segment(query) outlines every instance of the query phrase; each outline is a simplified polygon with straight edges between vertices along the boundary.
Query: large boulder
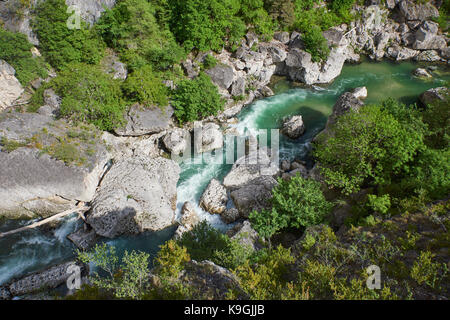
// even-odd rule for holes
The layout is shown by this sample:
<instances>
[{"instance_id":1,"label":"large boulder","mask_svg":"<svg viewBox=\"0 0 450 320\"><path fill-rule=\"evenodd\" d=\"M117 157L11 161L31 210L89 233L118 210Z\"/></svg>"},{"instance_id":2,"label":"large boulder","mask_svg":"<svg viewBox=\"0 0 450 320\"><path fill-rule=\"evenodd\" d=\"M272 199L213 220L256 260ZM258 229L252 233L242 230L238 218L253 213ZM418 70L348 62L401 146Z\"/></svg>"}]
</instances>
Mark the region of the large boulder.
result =
<instances>
[{"instance_id":1,"label":"large boulder","mask_svg":"<svg viewBox=\"0 0 450 320\"><path fill-rule=\"evenodd\" d=\"M291 117L284 122L282 126L281 133L292 139L297 139L303 135L305 131L305 126L301 115L297 115Z\"/></svg>"},{"instance_id":2,"label":"large boulder","mask_svg":"<svg viewBox=\"0 0 450 320\"><path fill-rule=\"evenodd\" d=\"M423 21L439 17L439 12L434 5L429 2L421 3L417 3L414 1L404 0L399 3L398 8L400 14L400 18L401 22L406 21Z\"/></svg>"},{"instance_id":3,"label":"large boulder","mask_svg":"<svg viewBox=\"0 0 450 320\"><path fill-rule=\"evenodd\" d=\"M110 9L116 4L116 0L99 0L95 1L89 0L65 0L67 6L75 6L79 11L83 20L92 25L99 19L101 15L105 10Z\"/></svg>"},{"instance_id":4,"label":"large boulder","mask_svg":"<svg viewBox=\"0 0 450 320\"><path fill-rule=\"evenodd\" d=\"M39 41L36 35L33 31L31 27L31 22L32 18L31 13L31 6L36 4L39 0L33 0L25 2L21 0L8 0L6 1L0 1L0 21L2 22L2 26L6 29L13 32L19 32L26 35L30 43L35 45L39 45Z\"/></svg>"},{"instance_id":5,"label":"large boulder","mask_svg":"<svg viewBox=\"0 0 450 320\"><path fill-rule=\"evenodd\" d=\"M336 122L337 118L346 113L350 111L350 110L357 111L364 105L362 98L361 99L357 93L355 96L355 92L357 92L362 89L358 88L351 92L347 92L341 95L338 99L333 108L332 114L329 118L327 123L327 127Z\"/></svg>"},{"instance_id":6,"label":"large boulder","mask_svg":"<svg viewBox=\"0 0 450 320\"><path fill-rule=\"evenodd\" d=\"M98 239L99 238L95 232L96 231L92 229L88 229L86 224L85 227L78 230L68 235L67 238L79 249L85 251L90 249L94 246Z\"/></svg>"},{"instance_id":7,"label":"large boulder","mask_svg":"<svg viewBox=\"0 0 450 320\"><path fill-rule=\"evenodd\" d=\"M39 291L44 289L46 290L55 288L65 283L73 273L73 267L80 268L81 274L82 275L87 272L85 266L76 262L71 261L50 268L44 271L34 273L21 279L11 283L8 288L12 296L19 296Z\"/></svg>"},{"instance_id":8,"label":"large boulder","mask_svg":"<svg viewBox=\"0 0 450 320\"><path fill-rule=\"evenodd\" d=\"M279 168L278 163L275 163L269 156L267 149L258 149L258 150L251 152L247 155L240 158L234 163L231 170L224 179L223 184L226 188L232 189L236 189L261 176L273 176L279 173Z\"/></svg>"},{"instance_id":9,"label":"large boulder","mask_svg":"<svg viewBox=\"0 0 450 320\"><path fill-rule=\"evenodd\" d=\"M444 101L448 98L450 93L448 88L444 87L436 87L438 88L433 88L426 91L420 95L419 100L425 105L427 105L434 102L435 101Z\"/></svg>"},{"instance_id":10,"label":"large boulder","mask_svg":"<svg viewBox=\"0 0 450 320\"><path fill-rule=\"evenodd\" d=\"M433 50L431 49L439 50L444 49L448 46L444 36L438 34L439 27L438 27L437 23L429 21L425 21L415 33L415 41L412 45L413 49L424 50Z\"/></svg>"},{"instance_id":11,"label":"large boulder","mask_svg":"<svg viewBox=\"0 0 450 320\"><path fill-rule=\"evenodd\" d=\"M259 211L262 209L266 209L270 207L270 203L269 201L272 195L271 190L277 185L277 181L271 176L261 176L247 183L236 190L232 191L230 195L235 205L239 212L241 218L247 219L250 213L254 210Z\"/></svg>"},{"instance_id":12,"label":"large boulder","mask_svg":"<svg viewBox=\"0 0 450 320\"><path fill-rule=\"evenodd\" d=\"M222 148L224 140L223 139L223 135L218 125L214 123L209 123L203 124L199 123L195 123L194 128L194 149L196 153L201 153L210 151Z\"/></svg>"},{"instance_id":13,"label":"large boulder","mask_svg":"<svg viewBox=\"0 0 450 320\"><path fill-rule=\"evenodd\" d=\"M14 68L5 61L0 59L0 113L4 109L11 106L21 95L24 91L20 83L15 76L15 72Z\"/></svg>"},{"instance_id":14,"label":"large boulder","mask_svg":"<svg viewBox=\"0 0 450 320\"><path fill-rule=\"evenodd\" d=\"M247 220L246 220L241 223L236 224L236 225L226 233L231 238L240 242L243 247L251 248L253 250L257 250L262 247L259 241L259 236L257 232L251 227L251 223Z\"/></svg>"},{"instance_id":15,"label":"large boulder","mask_svg":"<svg viewBox=\"0 0 450 320\"><path fill-rule=\"evenodd\" d=\"M110 156L99 137L101 135L95 129L89 130L76 127L69 127L68 123L62 120L54 121L52 117L34 113L20 113L12 112L2 114L0 121L0 177L1 184L0 193L0 217L15 218L30 218L38 215L44 217L64 211L73 206L73 201L81 201L88 202L92 200L99 182L108 166ZM67 136L69 130L71 137Z\"/></svg>"},{"instance_id":16,"label":"large boulder","mask_svg":"<svg viewBox=\"0 0 450 320\"><path fill-rule=\"evenodd\" d=\"M215 214L219 214L223 213L226 209L226 205L228 200L227 192L225 187L221 185L219 181L213 178L209 184L202 195L199 203L202 208L210 213Z\"/></svg>"},{"instance_id":17,"label":"large boulder","mask_svg":"<svg viewBox=\"0 0 450 320\"><path fill-rule=\"evenodd\" d=\"M233 83L234 77L234 70L231 66L223 64L219 64L214 67L205 71L211 78L212 82L221 88L221 89L228 90L232 83Z\"/></svg>"},{"instance_id":18,"label":"large boulder","mask_svg":"<svg viewBox=\"0 0 450 320\"><path fill-rule=\"evenodd\" d=\"M114 164L104 177L92 204L92 208L87 217L87 221L99 235L110 238L126 234L136 234L146 231L154 231L161 230L173 224L175 219L176 199L177 199L176 186L179 178L180 168L175 162L161 157L152 159L135 157L131 159L124 160Z\"/></svg>"},{"instance_id":19,"label":"large boulder","mask_svg":"<svg viewBox=\"0 0 450 320\"><path fill-rule=\"evenodd\" d=\"M161 108L155 106L148 108L135 104L129 110L125 118L127 122L125 127L115 129L115 133L122 136L138 136L157 133L162 131L168 129L171 123L171 118L174 112L173 107L169 106Z\"/></svg>"},{"instance_id":20,"label":"large boulder","mask_svg":"<svg viewBox=\"0 0 450 320\"><path fill-rule=\"evenodd\" d=\"M163 138L163 142L166 149L172 154L179 155L179 154L184 152L190 143L188 143L188 139L190 139L189 131L188 133L185 129L178 128L174 128L174 129L168 132Z\"/></svg>"},{"instance_id":21,"label":"large boulder","mask_svg":"<svg viewBox=\"0 0 450 320\"><path fill-rule=\"evenodd\" d=\"M195 208L192 203L188 202L185 202L181 210L181 215L180 224L177 229L175 233L175 238L180 238L184 233L189 231L193 229L193 228L200 220Z\"/></svg>"}]
</instances>

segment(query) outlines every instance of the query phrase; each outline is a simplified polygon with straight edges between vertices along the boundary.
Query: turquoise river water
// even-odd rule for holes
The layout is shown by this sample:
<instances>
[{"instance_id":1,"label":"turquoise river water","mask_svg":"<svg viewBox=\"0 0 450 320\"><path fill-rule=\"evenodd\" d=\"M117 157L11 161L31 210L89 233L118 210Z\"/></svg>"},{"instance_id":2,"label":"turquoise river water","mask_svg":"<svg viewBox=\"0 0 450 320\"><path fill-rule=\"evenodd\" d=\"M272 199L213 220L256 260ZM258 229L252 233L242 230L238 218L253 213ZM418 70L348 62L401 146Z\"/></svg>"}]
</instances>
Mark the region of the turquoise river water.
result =
<instances>
[{"instance_id":1,"label":"turquoise river water","mask_svg":"<svg viewBox=\"0 0 450 320\"><path fill-rule=\"evenodd\" d=\"M346 65L338 78L330 85L310 88L294 87L287 81L281 80L273 84L275 96L259 100L244 108L238 116L239 122L235 127L242 132L245 128L258 129L266 129L279 128L283 118L290 115L301 114L307 130L304 136L295 141L280 137L280 159L306 158L312 138L323 128L339 95L352 88L366 86L368 90L368 97L365 103L375 103L392 96L408 104L416 102L419 95L427 89L440 86L450 80L449 70L438 69L433 72L434 77L430 80L422 80L414 77L410 74L419 65L408 62L397 64L386 62L364 62L357 65ZM23 275L69 259L74 256L75 247L65 237L81 226L75 215L64 219L58 228L50 231L36 230L29 231L0 240L0 285ZM181 163L182 172L178 186L178 212L185 201L197 203L203 191L212 178L222 179L229 171L232 165L220 164L207 164ZM175 226L159 232L150 232L137 236L128 236L106 241L110 244L116 246L119 253L125 250L143 250L154 256L158 250L158 246L174 236ZM13 229L33 222L31 221L0 221L0 232ZM217 215L213 216L198 208L201 217L220 229L226 228Z\"/></svg>"}]
</instances>

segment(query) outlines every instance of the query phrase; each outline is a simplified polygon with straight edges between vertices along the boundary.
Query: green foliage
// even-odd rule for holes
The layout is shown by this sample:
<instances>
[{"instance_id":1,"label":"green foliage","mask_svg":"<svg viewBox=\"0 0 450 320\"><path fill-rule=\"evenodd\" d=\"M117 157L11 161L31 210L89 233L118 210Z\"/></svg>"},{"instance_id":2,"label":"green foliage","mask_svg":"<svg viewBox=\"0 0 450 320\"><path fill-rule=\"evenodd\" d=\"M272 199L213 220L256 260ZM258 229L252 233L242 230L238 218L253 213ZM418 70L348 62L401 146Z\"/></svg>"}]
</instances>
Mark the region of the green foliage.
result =
<instances>
[{"instance_id":1,"label":"green foliage","mask_svg":"<svg viewBox=\"0 0 450 320\"><path fill-rule=\"evenodd\" d=\"M102 278L96 271L90 279L92 284L98 288L111 292L116 298L135 299L140 299L145 293L149 286L148 268L149 260L149 254L142 252L137 252L133 251L129 254L126 250L122 259L119 259L116 253L115 248L104 243L101 245L96 245L92 251L88 252L84 252L78 251L78 259L85 264L92 263L108 275Z\"/></svg>"},{"instance_id":2,"label":"green foliage","mask_svg":"<svg viewBox=\"0 0 450 320\"><path fill-rule=\"evenodd\" d=\"M287 280L290 269L295 260L291 254L290 249L286 249L279 245L277 248L263 252L256 263L252 264L248 261L237 268L235 273L239 278L240 284L244 290L252 300L258 300L303 299L307 299L307 293L299 287L295 285L293 281Z\"/></svg>"},{"instance_id":3,"label":"green foliage","mask_svg":"<svg viewBox=\"0 0 450 320\"><path fill-rule=\"evenodd\" d=\"M75 62L82 62L91 64L95 64L99 62L103 56L105 47L103 41L101 41L93 29L89 29L83 21L81 21L81 29L68 29L67 22L70 16L67 12L67 6L64 0L50 0L39 2L36 8L36 18L34 22L33 29L36 33L40 42L40 48L45 58L55 69L63 69L67 64Z\"/></svg>"},{"instance_id":4,"label":"green foliage","mask_svg":"<svg viewBox=\"0 0 450 320\"><path fill-rule=\"evenodd\" d=\"M382 196L370 195L368 195L368 204L367 202L368 207L374 211L382 214L386 214L391 206L391 203L389 194L386 194Z\"/></svg>"},{"instance_id":5,"label":"green foliage","mask_svg":"<svg viewBox=\"0 0 450 320\"><path fill-rule=\"evenodd\" d=\"M211 115L217 115L218 111L223 109L224 101L221 97L216 86L211 81L210 77L203 73L201 73L198 77L193 80L184 80L179 83L177 88L174 92L172 98L172 105L175 109L174 113L180 123L195 121Z\"/></svg>"},{"instance_id":6,"label":"green foliage","mask_svg":"<svg viewBox=\"0 0 450 320\"><path fill-rule=\"evenodd\" d=\"M363 186L390 184L395 175L409 171L409 164L419 151L423 150L425 126L421 125L421 120L416 118L414 109L410 113L402 114L408 109L396 102L391 101L381 106L374 105L364 106L357 112L352 111L341 116L328 132L319 136L314 153L320 164L320 168L329 186L341 189L344 194L350 194L357 191ZM406 118L395 118L401 115ZM412 122L406 124L409 118Z\"/></svg>"},{"instance_id":7,"label":"green foliage","mask_svg":"<svg viewBox=\"0 0 450 320\"><path fill-rule=\"evenodd\" d=\"M270 37L273 35L274 25L267 12L264 8L264 0L240 0L241 4L240 8L239 15L247 25L250 25L253 30L258 34L265 35L263 36Z\"/></svg>"},{"instance_id":8,"label":"green foliage","mask_svg":"<svg viewBox=\"0 0 450 320\"><path fill-rule=\"evenodd\" d=\"M24 86L28 85L30 81L40 77L45 79L48 75L44 61L41 57L36 57L34 58L31 52L33 45L29 43L27 37L21 33L15 33L7 31L0 27L0 59L4 60L14 68L16 72L16 77L20 82Z\"/></svg>"},{"instance_id":9,"label":"green foliage","mask_svg":"<svg viewBox=\"0 0 450 320\"><path fill-rule=\"evenodd\" d=\"M273 190L273 197L271 201L274 209L282 215L287 217L289 226L300 228L318 224L322 222L332 206L325 198L321 190L319 182L311 179L305 179L298 175L288 181L279 179L279 184Z\"/></svg>"},{"instance_id":10,"label":"green foliage","mask_svg":"<svg viewBox=\"0 0 450 320\"><path fill-rule=\"evenodd\" d=\"M168 278L177 278L179 274L184 268L185 263L190 262L191 258L187 250L187 248L179 244L173 240L170 240L160 247L160 250L155 260L155 265L159 267L160 269L158 273L160 276Z\"/></svg>"},{"instance_id":11,"label":"green foliage","mask_svg":"<svg viewBox=\"0 0 450 320\"><path fill-rule=\"evenodd\" d=\"M178 242L179 245L185 247L193 260L200 261L209 260L217 264L226 268L233 269L245 262L250 257L252 250L250 247L242 245L237 239L231 239L227 236L219 231L211 227L206 221L202 221L194 227L191 231L184 233Z\"/></svg>"},{"instance_id":12,"label":"green foliage","mask_svg":"<svg viewBox=\"0 0 450 320\"><path fill-rule=\"evenodd\" d=\"M314 180L301 178L300 174L287 181L279 178L278 184L272 191L273 195L271 199L272 208L269 210L263 210L260 212L253 211L250 215L250 220L252 225L262 238L269 240L277 232L282 229L288 227L302 228L322 223L332 206L325 198L320 188L320 183Z\"/></svg>"},{"instance_id":13,"label":"green foliage","mask_svg":"<svg viewBox=\"0 0 450 320\"><path fill-rule=\"evenodd\" d=\"M146 64L151 65L154 71L164 71L170 68L184 57L184 51L177 44L173 36L166 26L158 24L155 16L155 7L148 0L122 0L111 10L107 10L96 24L96 28L106 43L111 47L119 51L122 59L126 62L129 68L133 70L141 68ZM164 8L159 4L158 9Z\"/></svg>"},{"instance_id":14,"label":"green foliage","mask_svg":"<svg viewBox=\"0 0 450 320\"><path fill-rule=\"evenodd\" d=\"M168 104L167 96L168 90L159 77L155 75L149 65L145 65L145 66L136 70L128 76L122 86L126 98L131 102L136 102L148 106L154 105L165 106Z\"/></svg>"},{"instance_id":15,"label":"green foliage","mask_svg":"<svg viewBox=\"0 0 450 320\"><path fill-rule=\"evenodd\" d=\"M330 52L327 41L322 34L321 29L317 26L314 25L308 29L303 33L302 38L304 42L305 46L307 52L311 54L311 60L315 62L323 61L327 59Z\"/></svg>"},{"instance_id":16,"label":"green foliage","mask_svg":"<svg viewBox=\"0 0 450 320\"><path fill-rule=\"evenodd\" d=\"M214 68L217 64L218 62L215 57L210 54L208 54L205 58L203 62L203 69L209 69Z\"/></svg>"},{"instance_id":17,"label":"green foliage","mask_svg":"<svg viewBox=\"0 0 450 320\"><path fill-rule=\"evenodd\" d=\"M102 71L100 67L83 64L70 64L52 81L52 85L56 93L62 98L60 111L62 117L70 119L76 122L82 122L94 124L101 130L111 130L123 124L124 121L123 116L125 110L125 106L122 100L122 94L119 82L113 79Z\"/></svg>"},{"instance_id":18,"label":"green foliage","mask_svg":"<svg viewBox=\"0 0 450 320\"><path fill-rule=\"evenodd\" d=\"M449 133L450 127L450 109L448 106L450 102L450 96L447 95L443 101L438 99L429 104L426 108L422 113L424 123L428 125L427 135L425 140L428 147L435 149L444 149L449 147L450 139Z\"/></svg>"},{"instance_id":19,"label":"green foliage","mask_svg":"<svg viewBox=\"0 0 450 320\"><path fill-rule=\"evenodd\" d=\"M291 28L295 21L295 6L294 1L290 0L264 0L264 6L270 17L273 20L274 24L278 25L279 29L286 29Z\"/></svg>"},{"instance_id":20,"label":"green foliage","mask_svg":"<svg viewBox=\"0 0 450 320\"><path fill-rule=\"evenodd\" d=\"M415 262L411 270L411 277L419 284L425 284L435 289L445 277L448 271L446 264L440 264L432 261L434 255L429 251L425 251L420 253L420 255Z\"/></svg>"},{"instance_id":21,"label":"green foliage","mask_svg":"<svg viewBox=\"0 0 450 320\"><path fill-rule=\"evenodd\" d=\"M0 137L0 146L2 146L2 151L8 152L8 153L13 151L17 149L22 147L27 146L27 143L22 142L13 140L10 140L5 137Z\"/></svg>"},{"instance_id":22,"label":"green foliage","mask_svg":"<svg viewBox=\"0 0 450 320\"><path fill-rule=\"evenodd\" d=\"M180 43L189 51L195 48L200 51L220 50L227 40L231 44L235 43L242 37L245 32L245 25L241 19L235 15L240 11L240 4L238 0L212 0L208 1L196 0L167 0L171 10L170 28Z\"/></svg>"}]
</instances>

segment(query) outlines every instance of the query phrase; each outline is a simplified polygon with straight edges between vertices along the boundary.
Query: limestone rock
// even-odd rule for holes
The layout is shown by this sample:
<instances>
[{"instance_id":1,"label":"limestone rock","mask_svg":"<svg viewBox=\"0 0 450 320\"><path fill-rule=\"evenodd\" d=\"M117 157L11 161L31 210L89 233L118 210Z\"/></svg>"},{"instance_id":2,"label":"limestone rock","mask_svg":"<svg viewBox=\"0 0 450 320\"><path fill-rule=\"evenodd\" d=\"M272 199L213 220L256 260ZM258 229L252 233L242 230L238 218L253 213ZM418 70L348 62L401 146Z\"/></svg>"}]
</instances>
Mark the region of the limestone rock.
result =
<instances>
[{"instance_id":1,"label":"limestone rock","mask_svg":"<svg viewBox=\"0 0 450 320\"><path fill-rule=\"evenodd\" d=\"M232 223L240 219L240 215L238 209L234 208L227 208L221 215L221 220L228 224Z\"/></svg>"},{"instance_id":2,"label":"limestone rock","mask_svg":"<svg viewBox=\"0 0 450 320\"><path fill-rule=\"evenodd\" d=\"M403 0L398 5L400 16L404 21L423 21L438 17L440 12L429 2L423 3L416 3L412 1L408 0Z\"/></svg>"},{"instance_id":3,"label":"limestone rock","mask_svg":"<svg viewBox=\"0 0 450 320\"><path fill-rule=\"evenodd\" d=\"M124 160L114 164L104 177L93 202L91 210L87 217L87 221L99 235L110 238L126 234L136 234L146 231L155 231L163 229L174 224L177 192L176 187L180 172L180 168L174 161L162 158L149 159L144 157Z\"/></svg>"},{"instance_id":4,"label":"limestone rock","mask_svg":"<svg viewBox=\"0 0 450 320\"><path fill-rule=\"evenodd\" d=\"M327 127L332 124L335 123L338 117L346 113L351 110L358 111L364 103L359 99L355 96L353 92L347 92L345 93L339 97L335 105L334 105L332 114L329 118L327 123Z\"/></svg>"},{"instance_id":5,"label":"limestone rock","mask_svg":"<svg viewBox=\"0 0 450 320\"><path fill-rule=\"evenodd\" d=\"M425 69L423 68L418 68L413 71L413 75L417 77L430 78L433 76Z\"/></svg>"},{"instance_id":6,"label":"limestone rock","mask_svg":"<svg viewBox=\"0 0 450 320\"><path fill-rule=\"evenodd\" d=\"M175 238L180 238L184 233L189 231L193 229L193 228L200 220L198 215L193 205L189 202L185 202L181 210L181 219L180 224L175 233Z\"/></svg>"},{"instance_id":7,"label":"limestone rock","mask_svg":"<svg viewBox=\"0 0 450 320\"><path fill-rule=\"evenodd\" d=\"M231 170L224 179L223 185L227 188L234 189L238 188L259 177L264 176L275 176L279 171L278 163L273 163L268 154L268 150L260 149L259 150L251 152L246 156L241 157L235 162Z\"/></svg>"},{"instance_id":8,"label":"limestone rock","mask_svg":"<svg viewBox=\"0 0 450 320\"><path fill-rule=\"evenodd\" d=\"M303 135L305 131L305 126L301 115L297 115L291 117L284 122L282 126L281 133L287 136L292 139L297 139Z\"/></svg>"},{"instance_id":9,"label":"limestone rock","mask_svg":"<svg viewBox=\"0 0 450 320\"><path fill-rule=\"evenodd\" d=\"M242 245L252 249L257 250L261 248L261 246L259 243L259 237L257 232L251 227L251 223L247 220L246 220L238 224L228 231L227 234L230 238L238 240Z\"/></svg>"},{"instance_id":10,"label":"limestone rock","mask_svg":"<svg viewBox=\"0 0 450 320\"><path fill-rule=\"evenodd\" d=\"M213 150L223 148L223 135L218 125L214 123L207 123L201 126L197 124L194 125L194 150L198 153L202 153Z\"/></svg>"},{"instance_id":11,"label":"limestone rock","mask_svg":"<svg viewBox=\"0 0 450 320\"><path fill-rule=\"evenodd\" d=\"M20 296L26 294L35 292L42 289L50 289L55 288L64 283L65 283L72 273L69 268L80 267L83 274L86 270L84 266L75 262L68 262L50 268L44 271L32 274L10 284L9 289L11 295L16 296Z\"/></svg>"},{"instance_id":12,"label":"limestone rock","mask_svg":"<svg viewBox=\"0 0 450 320\"><path fill-rule=\"evenodd\" d=\"M13 67L9 65L6 61L0 59L0 111L11 106L20 96L24 91L20 83L15 76L15 71Z\"/></svg>"},{"instance_id":13,"label":"limestone rock","mask_svg":"<svg viewBox=\"0 0 450 320\"><path fill-rule=\"evenodd\" d=\"M223 213L226 209L226 204L228 200L227 192L224 186L223 187L217 179L213 179L209 184L202 195L200 199L200 206L205 210L213 214L219 214Z\"/></svg>"},{"instance_id":14,"label":"limestone rock","mask_svg":"<svg viewBox=\"0 0 450 320\"><path fill-rule=\"evenodd\" d=\"M254 210L259 211L262 209L267 209L270 205L269 201L271 197L271 190L277 185L277 181L273 177L269 176L262 176L250 181L236 190L232 191L230 195L235 205L238 210L241 217L247 219L250 213Z\"/></svg>"},{"instance_id":15,"label":"limestone rock","mask_svg":"<svg viewBox=\"0 0 450 320\"><path fill-rule=\"evenodd\" d=\"M185 129L178 128L174 128L174 129L170 131L164 136L163 141L164 145L168 151L172 154L174 154L179 155L179 154L184 152L190 143L190 140L188 144L188 139L190 139L189 131L188 133Z\"/></svg>"},{"instance_id":16,"label":"limestone rock","mask_svg":"<svg viewBox=\"0 0 450 320\"><path fill-rule=\"evenodd\" d=\"M234 77L234 71L232 67L227 65L222 64L218 64L213 68L206 70L205 73L209 75L211 78L212 82L221 88L221 89L228 90L232 83L233 83Z\"/></svg>"},{"instance_id":17,"label":"limestone rock","mask_svg":"<svg viewBox=\"0 0 450 320\"><path fill-rule=\"evenodd\" d=\"M231 87L231 92L232 96L236 97L241 96L245 94L246 85L246 81L244 77L238 77L233 83Z\"/></svg>"},{"instance_id":18,"label":"limestone rock","mask_svg":"<svg viewBox=\"0 0 450 320\"><path fill-rule=\"evenodd\" d=\"M289 43L290 39L290 36L288 32L275 32L274 37L274 39L284 44L285 44Z\"/></svg>"},{"instance_id":19,"label":"limestone rock","mask_svg":"<svg viewBox=\"0 0 450 320\"><path fill-rule=\"evenodd\" d=\"M125 118L127 122L125 127L115 129L115 133L122 136L138 136L156 133L160 132L169 128L174 110L171 106L167 106L162 109L155 106L148 108L135 104L129 110Z\"/></svg>"},{"instance_id":20,"label":"limestone rock","mask_svg":"<svg viewBox=\"0 0 450 320\"><path fill-rule=\"evenodd\" d=\"M99 0L95 1L89 0L65 0L67 6L74 6L80 10L81 16L86 22L92 25L98 20L103 12L107 9L111 9L115 4L117 0Z\"/></svg>"},{"instance_id":21,"label":"limestone rock","mask_svg":"<svg viewBox=\"0 0 450 320\"><path fill-rule=\"evenodd\" d=\"M85 251L90 249L94 246L98 239L97 235L93 229L89 230L85 230L83 227L75 232L68 235L67 237L70 241L76 245L78 249L83 250Z\"/></svg>"},{"instance_id":22,"label":"limestone rock","mask_svg":"<svg viewBox=\"0 0 450 320\"><path fill-rule=\"evenodd\" d=\"M426 50L431 50L436 49L434 50L446 49L447 45L445 37L437 34L439 29L437 23L429 21L425 21L415 33L415 41L412 45L413 49Z\"/></svg>"},{"instance_id":23,"label":"limestone rock","mask_svg":"<svg viewBox=\"0 0 450 320\"><path fill-rule=\"evenodd\" d=\"M444 101L447 97L447 100L450 93L447 87L437 87L437 88L433 88L426 91L420 95L419 100L425 105L429 104L437 100Z\"/></svg>"},{"instance_id":24,"label":"limestone rock","mask_svg":"<svg viewBox=\"0 0 450 320\"><path fill-rule=\"evenodd\" d=\"M441 61L442 59L439 55L436 50L427 50L420 52L416 57L415 55L414 60L419 61L430 62L434 62Z\"/></svg>"}]
</instances>

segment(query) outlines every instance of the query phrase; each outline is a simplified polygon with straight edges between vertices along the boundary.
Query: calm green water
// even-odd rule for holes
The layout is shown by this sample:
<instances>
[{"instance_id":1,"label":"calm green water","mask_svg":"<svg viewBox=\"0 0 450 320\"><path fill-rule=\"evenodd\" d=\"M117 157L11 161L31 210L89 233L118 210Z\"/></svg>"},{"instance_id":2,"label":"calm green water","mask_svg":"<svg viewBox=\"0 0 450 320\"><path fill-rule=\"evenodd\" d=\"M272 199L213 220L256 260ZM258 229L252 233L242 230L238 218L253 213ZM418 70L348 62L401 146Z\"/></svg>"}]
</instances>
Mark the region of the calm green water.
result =
<instances>
[{"instance_id":1,"label":"calm green water","mask_svg":"<svg viewBox=\"0 0 450 320\"><path fill-rule=\"evenodd\" d=\"M435 70L433 80L420 80L410 74L419 65L407 62L396 64L385 62L377 63L365 62L358 65L349 65L345 66L340 77L328 86L309 88L292 87L287 81L280 81L274 84L275 96L257 101L243 110L238 116L240 123L236 126L241 132L245 129L264 129L279 128L283 117L301 114L307 130L304 136L295 141L280 137L280 159L306 158L311 140L324 126L335 102L342 93L355 87L366 86L368 90L367 103L379 102L389 97L394 97L406 103L414 103L422 92L430 88L441 86L450 79L449 70ZM75 217L65 219L61 227L49 233L36 230L0 240L0 285L25 273L34 271L69 258L73 255L75 248L65 237L78 227ZM178 210L186 200L197 204L203 191L211 179L216 178L220 180L230 171L231 165L181 163L182 172L178 187ZM155 255L159 245L172 237L175 228L169 228L157 233L148 233L133 237L122 237L108 242L117 247L119 252L126 250L143 250ZM213 216L197 208L202 217L219 228L225 228L217 215ZM26 222L7 222L0 225L0 231L12 229Z\"/></svg>"}]
</instances>

